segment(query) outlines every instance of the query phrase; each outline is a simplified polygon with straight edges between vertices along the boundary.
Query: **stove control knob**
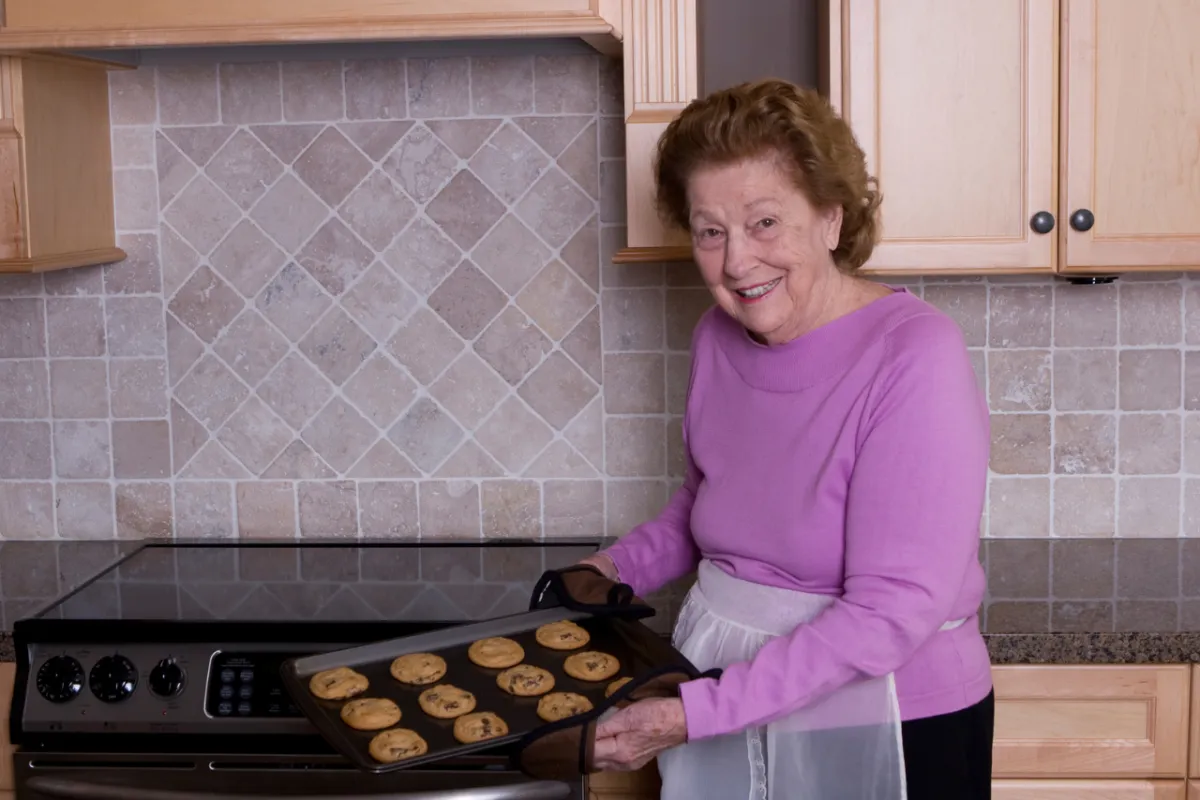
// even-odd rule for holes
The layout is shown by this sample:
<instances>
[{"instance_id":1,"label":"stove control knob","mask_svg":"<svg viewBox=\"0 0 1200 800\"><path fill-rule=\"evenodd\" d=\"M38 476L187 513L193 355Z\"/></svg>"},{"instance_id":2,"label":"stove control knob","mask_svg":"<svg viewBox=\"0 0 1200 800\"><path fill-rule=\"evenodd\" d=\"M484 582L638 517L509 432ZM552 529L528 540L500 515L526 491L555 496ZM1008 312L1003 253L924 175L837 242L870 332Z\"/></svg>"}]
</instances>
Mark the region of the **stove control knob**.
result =
<instances>
[{"instance_id":1,"label":"stove control knob","mask_svg":"<svg viewBox=\"0 0 1200 800\"><path fill-rule=\"evenodd\" d=\"M136 668L128 658L115 654L100 659L92 668L89 675L89 686L93 694L102 701L112 703L126 699L132 694L137 684L138 677Z\"/></svg>"},{"instance_id":2,"label":"stove control knob","mask_svg":"<svg viewBox=\"0 0 1200 800\"><path fill-rule=\"evenodd\" d=\"M70 701L81 692L84 680L84 671L79 662L70 656L61 655L48 658L38 670L36 677L36 687L43 697L53 703L64 703Z\"/></svg>"},{"instance_id":3,"label":"stove control knob","mask_svg":"<svg viewBox=\"0 0 1200 800\"><path fill-rule=\"evenodd\" d=\"M160 660L149 674L148 683L151 690L155 695L164 698L172 697L179 694L184 686L185 677L183 669L171 658Z\"/></svg>"}]
</instances>

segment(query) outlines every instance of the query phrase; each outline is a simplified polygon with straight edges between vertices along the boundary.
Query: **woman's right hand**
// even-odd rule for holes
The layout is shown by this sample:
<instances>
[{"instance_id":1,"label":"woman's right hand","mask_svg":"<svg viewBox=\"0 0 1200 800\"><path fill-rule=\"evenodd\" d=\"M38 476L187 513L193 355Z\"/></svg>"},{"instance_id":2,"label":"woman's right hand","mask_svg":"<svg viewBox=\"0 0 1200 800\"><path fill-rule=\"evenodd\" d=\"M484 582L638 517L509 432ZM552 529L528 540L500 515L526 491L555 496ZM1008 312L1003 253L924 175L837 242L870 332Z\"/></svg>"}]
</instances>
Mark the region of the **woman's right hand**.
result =
<instances>
[{"instance_id":1,"label":"woman's right hand","mask_svg":"<svg viewBox=\"0 0 1200 800\"><path fill-rule=\"evenodd\" d=\"M578 563L582 565L586 565L594 567L606 578L615 582L619 580L617 568L612 558L606 554L601 552L583 559Z\"/></svg>"}]
</instances>

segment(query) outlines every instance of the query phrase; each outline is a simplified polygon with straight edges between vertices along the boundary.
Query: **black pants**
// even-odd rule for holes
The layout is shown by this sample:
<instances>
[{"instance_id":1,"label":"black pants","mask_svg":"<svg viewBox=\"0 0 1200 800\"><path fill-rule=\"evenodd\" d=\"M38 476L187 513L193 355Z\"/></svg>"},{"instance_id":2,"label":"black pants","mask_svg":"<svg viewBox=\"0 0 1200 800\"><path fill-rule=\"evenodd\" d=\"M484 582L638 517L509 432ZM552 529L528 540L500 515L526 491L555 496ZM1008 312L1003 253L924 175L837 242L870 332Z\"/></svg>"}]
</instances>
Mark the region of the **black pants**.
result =
<instances>
[{"instance_id":1,"label":"black pants","mask_svg":"<svg viewBox=\"0 0 1200 800\"><path fill-rule=\"evenodd\" d=\"M994 714L994 693L990 693L981 702L957 712L902 723L902 731L908 800L990 800Z\"/></svg>"}]
</instances>

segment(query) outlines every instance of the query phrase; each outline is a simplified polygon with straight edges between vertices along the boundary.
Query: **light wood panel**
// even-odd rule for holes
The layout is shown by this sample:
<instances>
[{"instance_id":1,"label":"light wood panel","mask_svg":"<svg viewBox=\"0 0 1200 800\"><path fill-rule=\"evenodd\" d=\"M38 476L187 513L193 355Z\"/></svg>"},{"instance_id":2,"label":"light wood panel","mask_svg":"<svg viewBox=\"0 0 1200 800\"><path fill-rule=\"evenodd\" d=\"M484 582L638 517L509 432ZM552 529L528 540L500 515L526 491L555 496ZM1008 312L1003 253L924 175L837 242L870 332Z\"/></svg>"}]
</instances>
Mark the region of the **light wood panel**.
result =
<instances>
[{"instance_id":1,"label":"light wood panel","mask_svg":"<svg viewBox=\"0 0 1200 800\"><path fill-rule=\"evenodd\" d=\"M436 4L421 0L214 0L202 2L191 0L104 0L5 0L5 23L0 30L0 47L30 49L127 47L146 46L444 38L590 36L613 36L613 26L599 11L612 0L442 0Z\"/></svg>"},{"instance_id":2,"label":"light wood panel","mask_svg":"<svg viewBox=\"0 0 1200 800\"><path fill-rule=\"evenodd\" d=\"M623 262L674 260L691 258L690 238L687 233L664 224L655 210L652 165L657 142L669 123L698 93L696 0L623 0L626 157L627 246L617 254L616 261Z\"/></svg>"},{"instance_id":3,"label":"light wood panel","mask_svg":"<svg viewBox=\"0 0 1200 800\"><path fill-rule=\"evenodd\" d=\"M1200 3L1191 0L1065 0L1062 82L1064 97L1065 190L1061 209L1066 271L1098 272L1187 267L1200 268ZM1095 225L1083 233L1069 228L1068 217L1080 208L1092 211Z\"/></svg>"},{"instance_id":4,"label":"light wood panel","mask_svg":"<svg viewBox=\"0 0 1200 800\"><path fill-rule=\"evenodd\" d=\"M4 792L13 790L14 786L12 768L12 755L13 749L10 743L8 725L10 706L15 676L15 664L11 662L0 662L0 726L0 783L0 800L4 799Z\"/></svg>"},{"instance_id":5,"label":"light wood panel","mask_svg":"<svg viewBox=\"0 0 1200 800\"><path fill-rule=\"evenodd\" d=\"M1189 764L1188 773L1189 777L1200 777L1200 666L1192 666L1191 681L1189 740ZM1193 800L1200 800L1199 796Z\"/></svg>"},{"instance_id":6,"label":"light wood panel","mask_svg":"<svg viewBox=\"0 0 1200 800\"><path fill-rule=\"evenodd\" d=\"M652 762L641 770L630 772L604 772L589 776L587 782L587 792L588 800L647 800L658 797L661 785L656 763Z\"/></svg>"},{"instance_id":7,"label":"light wood panel","mask_svg":"<svg viewBox=\"0 0 1200 800\"><path fill-rule=\"evenodd\" d=\"M1073 780L997 780L992 783L992 800L1188 800L1184 781Z\"/></svg>"},{"instance_id":8,"label":"light wood panel","mask_svg":"<svg viewBox=\"0 0 1200 800\"><path fill-rule=\"evenodd\" d=\"M1187 665L1164 666L1006 666L993 669L996 698L996 713L993 775L1006 778L1070 777L1075 778L1186 778L1189 712L1191 674Z\"/></svg>"},{"instance_id":9,"label":"light wood panel","mask_svg":"<svg viewBox=\"0 0 1200 800\"><path fill-rule=\"evenodd\" d=\"M1193 780L1188 782L1187 800L1200 800L1200 781Z\"/></svg>"},{"instance_id":10,"label":"light wood panel","mask_svg":"<svg viewBox=\"0 0 1200 800\"><path fill-rule=\"evenodd\" d=\"M851 124L882 192L882 239L866 269L872 273L1052 272L1057 237L1033 231L1030 220L1038 211L1055 212L1057 91L1057 0L908 0L900 5L869 0L832 0L828 17L831 27L830 59L838 59L828 73L830 99Z\"/></svg>"},{"instance_id":11,"label":"light wood panel","mask_svg":"<svg viewBox=\"0 0 1200 800\"><path fill-rule=\"evenodd\" d=\"M79 59L26 56L0 58L0 180L4 181L0 208L0 272L34 272L119 261L126 255L116 247L106 66Z\"/></svg>"}]
</instances>

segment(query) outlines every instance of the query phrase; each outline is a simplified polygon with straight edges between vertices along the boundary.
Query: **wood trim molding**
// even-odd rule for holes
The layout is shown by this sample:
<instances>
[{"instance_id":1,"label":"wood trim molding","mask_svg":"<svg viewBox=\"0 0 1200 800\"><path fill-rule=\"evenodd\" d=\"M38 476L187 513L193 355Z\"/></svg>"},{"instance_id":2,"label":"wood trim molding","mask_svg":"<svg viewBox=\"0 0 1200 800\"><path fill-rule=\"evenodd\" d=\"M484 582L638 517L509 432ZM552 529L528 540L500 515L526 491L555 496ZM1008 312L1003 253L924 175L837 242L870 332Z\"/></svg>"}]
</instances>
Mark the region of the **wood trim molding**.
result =
<instances>
[{"instance_id":1,"label":"wood trim molding","mask_svg":"<svg viewBox=\"0 0 1200 800\"><path fill-rule=\"evenodd\" d=\"M127 253L121 248L114 247L26 258L0 259L0 274L11 273L37 273L77 267L116 263L127 259Z\"/></svg>"},{"instance_id":2,"label":"wood trim molding","mask_svg":"<svg viewBox=\"0 0 1200 800\"><path fill-rule=\"evenodd\" d=\"M316 43L370 41L402 41L432 39L525 38L579 37L595 47L609 38L615 46L604 48L609 52L619 52L620 42L611 23L596 15L563 15L491 17L474 16L402 17L391 20L341 20L329 22L292 24L276 23L252 26L195 26L116 30L42 31L24 32L0 31L0 47L9 52L33 50L83 49L250 44Z\"/></svg>"},{"instance_id":3,"label":"wood trim molding","mask_svg":"<svg viewBox=\"0 0 1200 800\"><path fill-rule=\"evenodd\" d=\"M641 264L671 262L689 262L693 260L693 253L691 247L671 246L663 247L627 247L619 250L612 258L613 264Z\"/></svg>"}]
</instances>

